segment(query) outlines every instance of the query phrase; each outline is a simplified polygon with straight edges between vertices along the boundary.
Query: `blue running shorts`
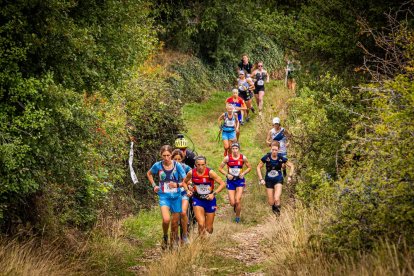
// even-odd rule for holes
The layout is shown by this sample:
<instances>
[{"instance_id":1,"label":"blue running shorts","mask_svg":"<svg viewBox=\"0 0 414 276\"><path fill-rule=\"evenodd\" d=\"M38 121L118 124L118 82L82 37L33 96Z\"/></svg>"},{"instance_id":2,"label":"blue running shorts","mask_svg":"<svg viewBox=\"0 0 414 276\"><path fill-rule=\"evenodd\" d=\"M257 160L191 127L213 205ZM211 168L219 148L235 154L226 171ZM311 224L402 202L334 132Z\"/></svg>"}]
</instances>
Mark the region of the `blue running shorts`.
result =
<instances>
[{"instance_id":1,"label":"blue running shorts","mask_svg":"<svg viewBox=\"0 0 414 276\"><path fill-rule=\"evenodd\" d=\"M236 190L237 187L244 187L245 185L245 179L243 178L244 179L231 180L227 179L227 186L226 186L228 190Z\"/></svg>"},{"instance_id":2,"label":"blue running shorts","mask_svg":"<svg viewBox=\"0 0 414 276\"><path fill-rule=\"evenodd\" d=\"M193 207L203 207L205 211L205 213L214 213L216 210L217 209L216 198L212 199L214 200L198 199L197 197L193 197Z\"/></svg>"}]
</instances>

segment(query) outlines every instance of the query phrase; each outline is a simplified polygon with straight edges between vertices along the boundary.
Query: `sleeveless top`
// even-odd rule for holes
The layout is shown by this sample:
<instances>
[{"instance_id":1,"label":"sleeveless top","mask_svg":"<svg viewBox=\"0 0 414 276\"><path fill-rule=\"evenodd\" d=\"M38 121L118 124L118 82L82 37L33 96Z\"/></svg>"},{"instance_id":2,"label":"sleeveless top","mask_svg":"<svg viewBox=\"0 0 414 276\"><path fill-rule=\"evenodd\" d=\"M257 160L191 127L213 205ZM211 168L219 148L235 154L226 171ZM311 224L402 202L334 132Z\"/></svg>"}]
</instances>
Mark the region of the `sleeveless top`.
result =
<instances>
[{"instance_id":1,"label":"sleeveless top","mask_svg":"<svg viewBox=\"0 0 414 276\"><path fill-rule=\"evenodd\" d=\"M255 76L256 82L255 81L255 86L262 86L260 87L264 86L265 82L265 80L267 77L267 76L266 72L257 72Z\"/></svg>"},{"instance_id":2,"label":"sleeveless top","mask_svg":"<svg viewBox=\"0 0 414 276\"><path fill-rule=\"evenodd\" d=\"M177 176L176 165L177 167L177 162L173 161L174 166L171 170L167 170L163 167L161 162L161 168L163 168L158 171L159 181L159 186L160 190L159 193L162 194L168 194L171 196L177 196L180 194L180 190L177 188L170 188L168 183L172 182L177 184L179 183L179 179Z\"/></svg>"},{"instance_id":3,"label":"sleeveless top","mask_svg":"<svg viewBox=\"0 0 414 276\"><path fill-rule=\"evenodd\" d=\"M238 89L239 93L245 93L249 90L249 86L250 86L245 78L244 80L238 79Z\"/></svg>"},{"instance_id":4,"label":"sleeveless top","mask_svg":"<svg viewBox=\"0 0 414 276\"><path fill-rule=\"evenodd\" d=\"M238 176L239 176L242 171L242 170L244 163L243 158L244 158L242 154L240 154L239 158L235 159L234 159L232 154L231 154L229 155L228 156L228 163L227 161L228 170L229 174L230 174L237 177Z\"/></svg>"},{"instance_id":5,"label":"sleeveless top","mask_svg":"<svg viewBox=\"0 0 414 276\"><path fill-rule=\"evenodd\" d=\"M285 130L282 126L279 131L276 131L273 127L271 130L271 135L272 139L279 142L280 144L279 153L287 153L287 149L286 145L287 139L284 133L285 131Z\"/></svg>"},{"instance_id":6,"label":"sleeveless top","mask_svg":"<svg viewBox=\"0 0 414 276\"><path fill-rule=\"evenodd\" d=\"M209 175L211 169L207 167L202 175L198 175L197 170L196 168L192 169L192 182L195 188L195 196L198 197L209 194L213 191L214 187L214 181Z\"/></svg>"},{"instance_id":7,"label":"sleeveless top","mask_svg":"<svg viewBox=\"0 0 414 276\"><path fill-rule=\"evenodd\" d=\"M222 130L225 132L231 132L235 131L236 121L236 117L233 113L232 118L229 118L228 116L228 112L224 113L224 120Z\"/></svg>"}]
</instances>

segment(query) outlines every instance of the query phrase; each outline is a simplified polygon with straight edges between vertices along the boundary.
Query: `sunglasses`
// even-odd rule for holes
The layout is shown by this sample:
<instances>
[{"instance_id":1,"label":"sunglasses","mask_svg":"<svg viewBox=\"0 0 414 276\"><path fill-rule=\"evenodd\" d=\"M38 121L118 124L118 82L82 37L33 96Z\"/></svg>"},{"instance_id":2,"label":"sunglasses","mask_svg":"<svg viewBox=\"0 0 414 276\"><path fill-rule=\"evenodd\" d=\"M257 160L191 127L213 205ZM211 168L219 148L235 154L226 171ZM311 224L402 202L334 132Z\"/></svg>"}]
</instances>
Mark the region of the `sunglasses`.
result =
<instances>
[{"instance_id":1,"label":"sunglasses","mask_svg":"<svg viewBox=\"0 0 414 276\"><path fill-rule=\"evenodd\" d=\"M258 67L263 67L263 65L258 65Z\"/></svg>"}]
</instances>

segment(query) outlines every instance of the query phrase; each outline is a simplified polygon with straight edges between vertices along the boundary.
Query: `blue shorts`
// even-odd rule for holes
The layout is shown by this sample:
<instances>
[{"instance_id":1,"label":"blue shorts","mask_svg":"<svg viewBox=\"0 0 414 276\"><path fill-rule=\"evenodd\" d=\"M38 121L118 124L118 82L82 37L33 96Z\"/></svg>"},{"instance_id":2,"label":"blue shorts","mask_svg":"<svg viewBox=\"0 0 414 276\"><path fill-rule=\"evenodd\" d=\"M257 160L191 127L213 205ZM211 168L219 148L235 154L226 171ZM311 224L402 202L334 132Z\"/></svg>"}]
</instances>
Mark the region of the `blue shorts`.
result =
<instances>
[{"instance_id":1,"label":"blue shorts","mask_svg":"<svg viewBox=\"0 0 414 276\"><path fill-rule=\"evenodd\" d=\"M227 186L226 186L228 190L236 190L237 187L244 187L245 185L245 179L243 178L244 179L231 180L227 179Z\"/></svg>"},{"instance_id":2,"label":"blue shorts","mask_svg":"<svg viewBox=\"0 0 414 276\"><path fill-rule=\"evenodd\" d=\"M217 209L216 198L212 199L214 200L199 199L195 197L193 197L193 207L203 207L206 214L207 213L214 213L216 210Z\"/></svg>"},{"instance_id":3,"label":"blue shorts","mask_svg":"<svg viewBox=\"0 0 414 276\"><path fill-rule=\"evenodd\" d=\"M182 198L181 195L174 197L169 196L171 195L159 194L159 206L165 206L169 207L171 212L174 213L181 213L182 211L182 201L181 203Z\"/></svg>"},{"instance_id":4,"label":"blue shorts","mask_svg":"<svg viewBox=\"0 0 414 276\"><path fill-rule=\"evenodd\" d=\"M224 131L222 131L222 140L232 140L236 139L236 132L235 130L230 132Z\"/></svg>"},{"instance_id":5,"label":"blue shorts","mask_svg":"<svg viewBox=\"0 0 414 276\"><path fill-rule=\"evenodd\" d=\"M189 199L187 195L187 192L183 189L185 188L180 188L181 192L182 201L183 200L189 200Z\"/></svg>"}]
</instances>

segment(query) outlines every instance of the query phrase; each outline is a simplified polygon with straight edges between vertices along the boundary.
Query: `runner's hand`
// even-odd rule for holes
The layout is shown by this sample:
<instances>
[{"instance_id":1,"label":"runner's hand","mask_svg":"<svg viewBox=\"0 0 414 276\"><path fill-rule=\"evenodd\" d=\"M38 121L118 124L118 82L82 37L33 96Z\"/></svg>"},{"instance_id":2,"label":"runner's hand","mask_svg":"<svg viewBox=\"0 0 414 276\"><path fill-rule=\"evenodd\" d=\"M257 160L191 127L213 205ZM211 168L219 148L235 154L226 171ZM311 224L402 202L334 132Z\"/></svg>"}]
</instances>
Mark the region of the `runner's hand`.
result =
<instances>
[{"instance_id":1,"label":"runner's hand","mask_svg":"<svg viewBox=\"0 0 414 276\"><path fill-rule=\"evenodd\" d=\"M153 190L154 190L155 193L158 193L159 189L159 186L155 186Z\"/></svg>"},{"instance_id":2,"label":"runner's hand","mask_svg":"<svg viewBox=\"0 0 414 276\"><path fill-rule=\"evenodd\" d=\"M226 177L227 179L232 180L233 180L234 176L230 174L227 174Z\"/></svg>"},{"instance_id":3,"label":"runner's hand","mask_svg":"<svg viewBox=\"0 0 414 276\"><path fill-rule=\"evenodd\" d=\"M292 181L292 177L290 176L288 176L287 181L287 182L289 185Z\"/></svg>"},{"instance_id":4,"label":"runner's hand","mask_svg":"<svg viewBox=\"0 0 414 276\"><path fill-rule=\"evenodd\" d=\"M242 179L244 178L244 173L240 173L239 178Z\"/></svg>"},{"instance_id":5,"label":"runner's hand","mask_svg":"<svg viewBox=\"0 0 414 276\"><path fill-rule=\"evenodd\" d=\"M193 192L189 190L187 192L187 196L190 197L193 195Z\"/></svg>"},{"instance_id":6,"label":"runner's hand","mask_svg":"<svg viewBox=\"0 0 414 276\"><path fill-rule=\"evenodd\" d=\"M213 193L209 194L207 196L208 201L209 200L213 200L214 198L215 197Z\"/></svg>"},{"instance_id":7,"label":"runner's hand","mask_svg":"<svg viewBox=\"0 0 414 276\"><path fill-rule=\"evenodd\" d=\"M258 182L262 185L265 185L265 180L263 179Z\"/></svg>"}]
</instances>

